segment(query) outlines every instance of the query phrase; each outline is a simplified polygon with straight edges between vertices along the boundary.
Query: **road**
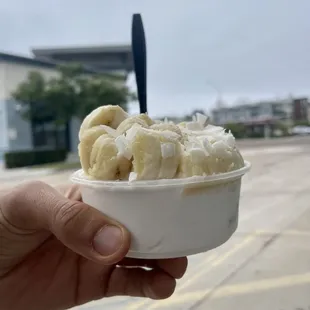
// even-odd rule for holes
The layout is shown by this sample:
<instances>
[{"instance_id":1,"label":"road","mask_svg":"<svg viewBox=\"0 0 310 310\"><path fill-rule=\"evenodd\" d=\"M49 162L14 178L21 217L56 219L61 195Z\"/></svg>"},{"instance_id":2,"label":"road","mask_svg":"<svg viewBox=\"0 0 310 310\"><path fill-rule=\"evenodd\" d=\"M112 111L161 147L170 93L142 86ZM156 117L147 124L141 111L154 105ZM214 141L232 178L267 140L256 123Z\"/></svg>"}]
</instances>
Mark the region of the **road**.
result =
<instances>
[{"instance_id":1,"label":"road","mask_svg":"<svg viewBox=\"0 0 310 310\"><path fill-rule=\"evenodd\" d=\"M179 281L175 294L169 299L162 301L156 301L128 298L112 298L87 304L73 309L78 310L86 309L91 310L107 309L116 310L175 309L222 310L226 309L239 310L310 310L310 155L310 138L298 138L298 139L263 140L251 143L251 141L240 141L241 150L245 158L252 163L252 170L243 179L240 207L239 226L236 232L229 241L220 247L206 253L189 257L189 266L188 271L184 278ZM40 178L52 184L64 182L68 176L69 172L55 175Z\"/></svg>"}]
</instances>

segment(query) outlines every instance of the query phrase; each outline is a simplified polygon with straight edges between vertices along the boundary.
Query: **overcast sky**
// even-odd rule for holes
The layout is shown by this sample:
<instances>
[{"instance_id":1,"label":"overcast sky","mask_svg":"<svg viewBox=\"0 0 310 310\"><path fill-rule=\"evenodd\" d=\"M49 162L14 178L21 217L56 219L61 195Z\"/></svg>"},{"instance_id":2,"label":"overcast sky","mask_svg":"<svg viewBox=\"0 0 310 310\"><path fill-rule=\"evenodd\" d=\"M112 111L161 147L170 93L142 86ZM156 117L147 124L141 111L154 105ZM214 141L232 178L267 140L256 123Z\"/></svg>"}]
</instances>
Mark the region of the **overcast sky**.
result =
<instances>
[{"instance_id":1,"label":"overcast sky","mask_svg":"<svg viewBox=\"0 0 310 310\"><path fill-rule=\"evenodd\" d=\"M254 99L289 95L310 94L310 0L304 0L173 0L55 0L51 1L33 0L0 1L0 48L4 51L19 54L28 54L32 46L47 46L130 43L131 13L142 13L146 34L148 54L148 100L150 115L163 115L187 113L196 108L211 109L219 93L230 104L240 97Z\"/></svg>"}]
</instances>

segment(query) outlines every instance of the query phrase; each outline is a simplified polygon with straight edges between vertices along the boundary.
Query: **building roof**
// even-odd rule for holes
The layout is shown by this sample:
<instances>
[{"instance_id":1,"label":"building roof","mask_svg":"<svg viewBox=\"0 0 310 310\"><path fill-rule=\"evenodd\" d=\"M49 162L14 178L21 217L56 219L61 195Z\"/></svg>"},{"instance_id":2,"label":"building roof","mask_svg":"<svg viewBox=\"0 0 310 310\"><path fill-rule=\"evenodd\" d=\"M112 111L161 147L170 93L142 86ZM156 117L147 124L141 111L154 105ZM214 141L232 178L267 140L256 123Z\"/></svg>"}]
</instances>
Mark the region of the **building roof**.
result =
<instances>
[{"instance_id":1,"label":"building roof","mask_svg":"<svg viewBox=\"0 0 310 310\"><path fill-rule=\"evenodd\" d=\"M50 68L52 69L56 67L57 65L55 62L36 59L24 56L18 55L13 54L9 53L0 52L0 62L7 62L20 64L36 66L44 68Z\"/></svg>"},{"instance_id":2,"label":"building roof","mask_svg":"<svg viewBox=\"0 0 310 310\"><path fill-rule=\"evenodd\" d=\"M81 46L59 47L32 48L32 53L37 57L45 56L49 56L53 54L75 54L88 53L86 54L93 53L124 53L131 54L131 45L127 45L121 44L123 45L115 45Z\"/></svg>"},{"instance_id":3,"label":"building roof","mask_svg":"<svg viewBox=\"0 0 310 310\"><path fill-rule=\"evenodd\" d=\"M0 62L8 62L25 65L49 69L56 69L57 65L64 64L71 62L81 63L86 73L107 73L111 72L124 71L127 73L133 70L133 63L132 58L131 45L106 45L104 46L80 46L44 48L36 48L32 49L34 57L18 55L4 52L0 52ZM114 60L116 56L117 62Z\"/></svg>"},{"instance_id":4,"label":"building roof","mask_svg":"<svg viewBox=\"0 0 310 310\"><path fill-rule=\"evenodd\" d=\"M82 46L60 47L33 48L32 52L37 59L54 61L73 62L78 62L84 64L89 68L103 72L119 70L122 71L129 72L133 71L133 63L131 45L126 45L114 45L92 46Z\"/></svg>"},{"instance_id":5,"label":"building roof","mask_svg":"<svg viewBox=\"0 0 310 310\"><path fill-rule=\"evenodd\" d=\"M8 53L0 52L0 62L6 62L24 65L34 66L42 68L51 69L56 69L56 67L60 64L59 62L55 62L48 60L39 59L18 55ZM90 68L88 68L84 66L84 69L86 73L95 73L97 72Z\"/></svg>"}]
</instances>

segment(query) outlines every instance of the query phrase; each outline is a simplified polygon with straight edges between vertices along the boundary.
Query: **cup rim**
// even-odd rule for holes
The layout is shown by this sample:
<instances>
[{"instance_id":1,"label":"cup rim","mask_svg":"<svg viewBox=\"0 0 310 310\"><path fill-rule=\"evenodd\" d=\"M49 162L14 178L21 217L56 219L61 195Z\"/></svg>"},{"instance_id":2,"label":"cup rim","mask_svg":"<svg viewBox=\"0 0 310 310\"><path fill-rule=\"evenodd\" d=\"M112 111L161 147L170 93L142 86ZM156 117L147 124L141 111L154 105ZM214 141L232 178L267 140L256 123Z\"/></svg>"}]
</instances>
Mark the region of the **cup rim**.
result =
<instances>
[{"instance_id":1,"label":"cup rim","mask_svg":"<svg viewBox=\"0 0 310 310\"><path fill-rule=\"evenodd\" d=\"M229 172L205 176L195 176L186 178L174 179L147 180L131 181L110 181L94 180L90 178L85 175L82 169L77 170L71 175L70 179L73 183L89 187L106 188L123 189L148 188L152 188L156 189L160 187L180 187L197 184L204 183L211 184L214 182L218 183L222 183L236 179L240 178L251 169L251 163L248 161L244 161L244 166L240 169Z\"/></svg>"}]
</instances>

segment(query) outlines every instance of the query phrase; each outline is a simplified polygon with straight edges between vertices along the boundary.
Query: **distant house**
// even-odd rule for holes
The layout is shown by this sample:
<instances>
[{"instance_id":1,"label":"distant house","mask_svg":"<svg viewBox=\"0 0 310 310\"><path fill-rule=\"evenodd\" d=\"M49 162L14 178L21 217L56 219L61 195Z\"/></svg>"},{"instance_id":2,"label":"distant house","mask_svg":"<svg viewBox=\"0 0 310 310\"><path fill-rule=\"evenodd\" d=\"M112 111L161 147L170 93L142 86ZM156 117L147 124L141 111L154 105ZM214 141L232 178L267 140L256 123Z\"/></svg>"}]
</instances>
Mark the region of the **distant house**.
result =
<instances>
[{"instance_id":1,"label":"distant house","mask_svg":"<svg viewBox=\"0 0 310 310\"><path fill-rule=\"evenodd\" d=\"M254 132L271 132L276 126L280 122L286 125L292 125L294 120L308 120L307 107L309 107L309 102L307 98L290 98L282 100L274 100L258 102L250 104L245 104L228 107L223 107L212 110L213 123L224 126L231 123L244 125L249 133Z\"/></svg>"},{"instance_id":2,"label":"distant house","mask_svg":"<svg viewBox=\"0 0 310 310\"><path fill-rule=\"evenodd\" d=\"M131 49L130 46L101 46L97 47L84 47L48 49L33 49L34 58L13 55L5 53L0 53L0 158L4 151L21 150L26 150L35 148L40 149L50 149L55 147L55 141L54 137L55 133L53 123L49 122L37 124L31 124L28 120L22 119L20 111L20 105L12 99L11 95L20 83L26 80L27 76L30 71L38 71L46 78L54 77L58 74L56 70L56 66L61 63L76 62L83 64L85 68L85 72L91 73L98 72L123 72L125 81L128 74L132 69ZM72 119L70 126L70 146L68 151L73 152L77 152L78 134L80 123L79 119ZM65 148L65 128L61 128L58 132L58 139L61 145Z\"/></svg>"},{"instance_id":3,"label":"distant house","mask_svg":"<svg viewBox=\"0 0 310 310\"><path fill-rule=\"evenodd\" d=\"M309 122L310 120L310 107L309 100L306 98L299 98L294 100L293 111L292 116L292 120L293 118L294 122Z\"/></svg>"}]
</instances>

